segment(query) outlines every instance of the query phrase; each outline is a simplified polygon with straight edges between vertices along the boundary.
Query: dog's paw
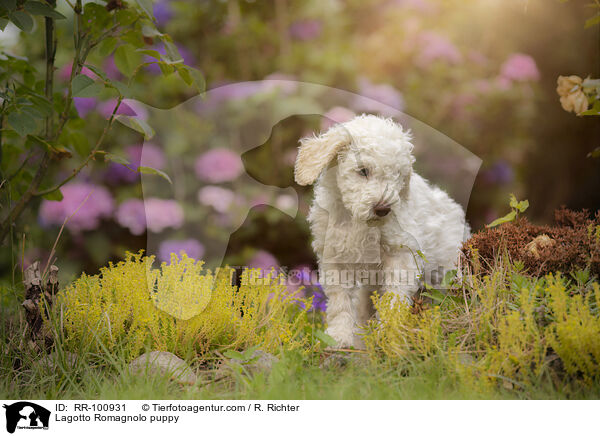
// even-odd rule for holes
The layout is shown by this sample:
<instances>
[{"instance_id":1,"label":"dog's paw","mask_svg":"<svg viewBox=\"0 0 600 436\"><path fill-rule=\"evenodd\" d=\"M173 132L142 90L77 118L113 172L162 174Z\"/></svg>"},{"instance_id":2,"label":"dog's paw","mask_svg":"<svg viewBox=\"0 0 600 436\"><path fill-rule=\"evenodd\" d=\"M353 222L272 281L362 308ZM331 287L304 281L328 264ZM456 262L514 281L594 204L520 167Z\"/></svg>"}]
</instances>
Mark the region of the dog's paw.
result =
<instances>
[{"instance_id":1,"label":"dog's paw","mask_svg":"<svg viewBox=\"0 0 600 436\"><path fill-rule=\"evenodd\" d=\"M365 349L365 345L363 339L354 332L347 334L341 334L338 332L327 330L326 333L330 336L336 341L336 345L333 347L329 347L332 349L348 349L352 348L357 349Z\"/></svg>"}]
</instances>

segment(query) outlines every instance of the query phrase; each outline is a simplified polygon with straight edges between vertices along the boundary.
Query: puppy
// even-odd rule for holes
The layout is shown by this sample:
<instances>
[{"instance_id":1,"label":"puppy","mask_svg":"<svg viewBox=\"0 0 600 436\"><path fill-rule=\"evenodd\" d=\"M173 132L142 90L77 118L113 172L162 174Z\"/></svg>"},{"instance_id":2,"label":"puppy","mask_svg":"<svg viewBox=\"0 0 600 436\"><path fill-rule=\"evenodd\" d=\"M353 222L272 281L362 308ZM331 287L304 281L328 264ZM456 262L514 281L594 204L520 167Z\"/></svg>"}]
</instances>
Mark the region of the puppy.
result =
<instances>
[{"instance_id":1,"label":"puppy","mask_svg":"<svg viewBox=\"0 0 600 436\"><path fill-rule=\"evenodd\" d=\"M350 347L363 348L363 342L359 335L360 328L373 314L370 296L373 291L393 293L396 299L410 304L422 281L435 272L442 272L455 268L460 246L469 233L463 209L443 191L429 183L413 171L414 156L410 133L391 120L371 115L361 115L347 122L335 125L320 135L301 139L295 166L295 181L301 185L314 184L314 200L307 216L313 237L312 246L318 258L321 284L328 299L326 317L328 334L334 338L340 348Z\"/></svg>"}]
</instances>

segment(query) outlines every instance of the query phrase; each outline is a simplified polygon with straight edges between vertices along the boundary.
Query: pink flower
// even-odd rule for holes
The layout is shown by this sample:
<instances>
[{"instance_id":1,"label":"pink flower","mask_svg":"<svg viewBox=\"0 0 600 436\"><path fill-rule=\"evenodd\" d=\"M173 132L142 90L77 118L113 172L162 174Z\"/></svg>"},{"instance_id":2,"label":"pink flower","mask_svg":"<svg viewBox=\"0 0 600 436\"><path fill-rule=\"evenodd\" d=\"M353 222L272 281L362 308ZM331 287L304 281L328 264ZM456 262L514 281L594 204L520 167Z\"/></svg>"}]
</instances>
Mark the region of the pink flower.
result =
<instances>
[{"instance_id":1,"label":"pink flower","mask_svg":"<svg viewBox=\"0 0 600 436\"><path fill-rule=\"evenodd\" d=\"M205 251L204 246L198 241L194 239L178 240L170 239L162 242L159 247L158 257L160 261L170 263L171 253L174 253L181 257L181 255L185 253L189 257L197 260L201 259Z\"/></svg>"},{"instance_id":2,"label":"pink flower","mask_svg":"<svg viewBox=\"0 0 600 436\"><path fill-rule=\"evenodd\" d=\"M148 113L145 107L144 107L139 103L134 100L128 99L124 99L117 110L116 115L121 115L133 117L137 117L145 121L148 117ZM117 99L110 99L110 100L103 102L98 105L98 110L103 117L107 119L111 116L117 103Z\"/></svg>"},{"instance_id":3,"label":"pink flower","mask_svg":"<svg viewBox=\"0 0 600 436\"><path fill-rule=\"evenodd\" d=\"M260 268L264 271L265 270L269 270L272 268L277 268L279 265L276 258L272 254L268 252L263 250L258 250L249 262L248 265L249 268Z\"/></svg>"},{"instance_id":4,"label":"pink flower","mask_svg":"<svg viewBox=\"0 0 600 436\"><path fill-rule=\"evenodd\" d=\"M404 107L404 100L401 93L395 88L388 84L375 84L366 78L359 79L359 92L362 96L357 96L354 100L353 107L356 111L379 113L385 116L392 116L396 114L396 111L401 111Z\"/></svg>"},{"instance_id":5,"label":"pink flower","mask_svg":"<svg viewBox=\"0 0 600 436\"><path fill-rule=\"evenodd\" d=\"M356 116L356 113L349 109L339 106L337 106L332 108L324 114L321 123L321 130L323 131L327 130L331 127L336 124L345 122L350 120Z\"/></svg>"},{"instance_id":6,"label":"pink flower","mask_svg":"<svg viewBox=\"0 0 600 436\"><path fill-rule=\"evenodd\" d=\"M220 183L235 180L243 171L243 164L239 155L225 148L217 148L208 151L200 156L196 161L195 166L195 171L197 176L200 180L212 183Z\"/></svg>"},{"instance_id":7,"label":"pink flower","mask_svg":"<svg viewBox=\"0 0 600 436\"><path fill-rule=\"evenodd\" d=\"M416 64L422 68L426 68L436 61L442 61L451 64L456 64L462 61L462 55L455 45L444 36L433 32L423 32L419 37L418 43L420 47L420 51L416 59Z\"/></svg>"},{"instance_id":8,"label":"pink flower","mask_svg":"<svg viewBox=\"0 0 600 436\"><path fill-rule=\"evenodd\" d=\"M77 233L83 230L90 230L98 227L102 218L106 218L112 215L114 208L114 204L113 199L110 193L106 188L88 183L82 183L72 182L62 187L61 190L63 197L62 201L55 201L43 200L40 208L39 217L41 224L46 226L51 225L61 226L67 217L70 217L66 225L71 231Z\"/></svg>"},{"instance_id":9,"label":"pink flower","mask_svg":"<svg viewBox=\"0 0 600 436\"><path fill-rule=\"evenodd\" d=\"M147 228L153 232L158 233L169 227L174 228L180 228L184 222L184 213L182 208L175 200L171 200L155 198L150 198L145 201L145 205Z\"/></svg>"},{"instance_id":10,"label":"pink flower","mask_svg":"<svg viewBox=\"0 0 600 436\"><path fill-rule=\"evenodd\" d=\"M146 217L144 203L141 199L129 199L120 204L116 212L116 221L123 227L128 228L131 233L135 235L142 235L146 229Z\"/></svg>"},{"instance_id":11,"label":"pink flower","mask_svg":"<svg viewBox=\"0 0 600 436\"><path fill-rule=\"evenodd\" d=\"M104 118L109 119L113 112L115 108L117 103L117 99L113 99L103 102L98 105L98 111ZM123 101L119 106L119 107L114 115L136 116L137 114L128 104Z\"/></svg>"},{"instance_id":12,"label":"pink flower","mask_svg":"<svg viewBox=\"0 0 600 436\"><path fill-rule=\"evenodd\" d=\"M217 186L204 186L198 193L198 198L199 202L207 206L213 207L217 212L224 213L227 211L234 200L235 194L231 190Z\"/></svg>"},{"instance_id":13,"label":"pink flower","mask_svg":"<svg viewBox=\"0 0 600 436\"><path fill-rule=\"evenodd\" d=\"M164 154L160 148L153 143L147 142L147 143L128 146L125 150L127 156L130 163L128 166L113 162L109 166L105 174L105 179L112 184L116 184L120 182L132 183L139 180L140 175L136 171L139 166L147 166L158 169L163 169L166 164L166 160Z\"/></svg>"},{"instance_id":14,"label":"pink flower","mask_svg":"<svg viewBox=\"0 0 600 436\"><path fill-rule=\"evenodd\" d=\"M519 53L515 53L506 60L502 66L500 76L505 79L512 81L537 81L541 77L535 61L531 56Z\"/></svg>"},{"instance_id":15,"label":"pink flower","mask_svg":"<svg viewBox=\"0 0 600 436\"><path fill-rule=\"evenodd\" d=\"M301 19L303 20L298 20L292 23L289 29L289 33L292 38L298 40L303 41L307 41L316 38L321 34L323 25L321 21L316 19Z\"/></svg>"},{"instance_id":16,"label":"pink flower","mask_svg":"<svg viewBox=\"0 0 600 436\"><path fill-rule=\"evenodd\" d=\"M65 82L69 80L71 73L73 63L70 62L59 69L58 73L59 79ZM98 77L87 67L82 67L80 74L86 75L88 77L94 80Z\"/></svg>"}]
</instances>

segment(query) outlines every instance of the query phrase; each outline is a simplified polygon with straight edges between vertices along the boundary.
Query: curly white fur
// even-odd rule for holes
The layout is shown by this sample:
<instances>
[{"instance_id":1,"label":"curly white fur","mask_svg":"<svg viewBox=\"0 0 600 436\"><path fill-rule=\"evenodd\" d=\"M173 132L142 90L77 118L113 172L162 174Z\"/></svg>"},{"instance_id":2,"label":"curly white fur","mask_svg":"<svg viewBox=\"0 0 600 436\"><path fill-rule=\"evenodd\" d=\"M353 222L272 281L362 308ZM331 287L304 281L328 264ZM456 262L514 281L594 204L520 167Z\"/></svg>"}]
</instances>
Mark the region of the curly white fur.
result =
<instances>
[{"instance_id":1,"label":"curly white fur","mask_svg":"<svg viewBox=\"0 0 600 436\"><path fill-rule=\"evenodd\" d=\"M410 133L391 120L371 115L361 115L345 123L337 124L321 135L302 139L295 167L295 179L301 186L315 183L314 198L308 217L314 240L312 245L319 262L321 283L328 298L327 317L327 333L335 339L339 347L364 347L359 335L360 328L372 314L370 295L373 291L390 292L408 303L423 279L427 279L437 272L455 268L461 243L470 234L462 208L444 192L413 172L414 159Z\"/></svg>"}]
</instances>

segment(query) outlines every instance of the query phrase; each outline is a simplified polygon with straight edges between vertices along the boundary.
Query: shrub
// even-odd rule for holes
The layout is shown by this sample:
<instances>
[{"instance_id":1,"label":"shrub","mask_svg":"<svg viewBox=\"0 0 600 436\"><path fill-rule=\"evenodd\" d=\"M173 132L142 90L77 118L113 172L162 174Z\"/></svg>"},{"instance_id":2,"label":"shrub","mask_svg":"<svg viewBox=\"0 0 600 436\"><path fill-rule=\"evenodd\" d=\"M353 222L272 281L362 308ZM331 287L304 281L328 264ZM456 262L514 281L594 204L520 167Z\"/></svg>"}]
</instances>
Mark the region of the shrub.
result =
<instances>
[{"instance_id":1,"label":"shrub","mask_svg":"<svg viewBox=\"0 0 600 436\"><path fill-rule=\"evenodd\" d=\"M410 359L425 360L436 356L449 365L452 374L471 387L493 386L497 381L523 387L537 384L544 376L551 375L552 379L575 380L588 384L600 382L600 285L586 271L575 273L569 278L557 273L538 278L523 274L523 265L499 258L489 274L477 270L463 277L463 283L455 283L442 299L416 313L404 304L393 304L392 295L373 298L380 320L370 322L364 336L368 352L375 357L384 357L394 362Z\"/></svg>"},{"instance_id":2,"label":"shrub","mask_svg":"<svg viewBox=\"0 0 600 436\"><path fill-rule=\"evenodd\" d=\"M147 348L172 352L182 355L198 354L203 355L215 349L242 349L255 345L272 352L282 347L289 349L308 347L309 338L303 334L307 323L306 310L299 309L299 302L304 303L304 307L311 307L310 301L297 299L295 295L289 295L281 277L262 273L258 270L245 270L240 287L232 285L233 270L229 268L219 269L213 273L202 268L203 263L182 255L172 255L170 264L162 263L160 268L153 268L154 256L144 256L141 252L137 254L128 253L125 260L101 269L100 274L92 276L83 275L59 295L60 319L64 327L67 348L73 351L88 350L92 351L113 350L120 346L131 359Z\"/></svg>"},{"instance_id":3,"label":"shrub","mask_svg":"<svg viewBox=\"0 0 600 436\"><path fill-rule=\"evenodd\" d=\"M378 320L369 321L364 338L366 349L373 356L385 356L395 361L415 356L422 358L430 357L439 349L441 340L441 314L438 306L415 314L407 304L395 301L393 294L385 294L381 296L374 295L373 300L374 306L378 313Z\"/></svg>"}]
</instances>

